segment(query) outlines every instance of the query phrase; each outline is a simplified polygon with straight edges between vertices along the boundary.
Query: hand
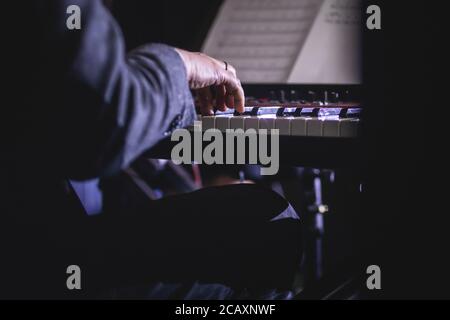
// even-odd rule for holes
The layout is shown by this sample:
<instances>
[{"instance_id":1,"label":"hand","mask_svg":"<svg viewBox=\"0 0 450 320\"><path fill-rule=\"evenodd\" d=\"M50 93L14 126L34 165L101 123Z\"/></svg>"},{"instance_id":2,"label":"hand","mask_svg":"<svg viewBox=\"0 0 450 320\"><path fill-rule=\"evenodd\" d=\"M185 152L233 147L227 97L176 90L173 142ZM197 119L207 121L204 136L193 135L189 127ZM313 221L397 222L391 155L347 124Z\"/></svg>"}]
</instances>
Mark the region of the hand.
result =
<instances>
[{"instance_id":1,"label":"hand","mask_svg":"<svg viewBox=\"0 0 450 320\"><path fill-rule=\"evenodd\" d=\"M200 112L204 115L212 115L215 106L218 110L224 111L228 108L233 108L240 112L244 111L245 96L242 86L236 75L236 71L234 67L228 64L227 71L225 62L217 60L202 53L194 53L179 49L175 49L180 55L185 64L190 88L197 90L200 106ZM210 87L214 87L216 93L215 102L211 92Z\"/></svg>"}]
</instances>

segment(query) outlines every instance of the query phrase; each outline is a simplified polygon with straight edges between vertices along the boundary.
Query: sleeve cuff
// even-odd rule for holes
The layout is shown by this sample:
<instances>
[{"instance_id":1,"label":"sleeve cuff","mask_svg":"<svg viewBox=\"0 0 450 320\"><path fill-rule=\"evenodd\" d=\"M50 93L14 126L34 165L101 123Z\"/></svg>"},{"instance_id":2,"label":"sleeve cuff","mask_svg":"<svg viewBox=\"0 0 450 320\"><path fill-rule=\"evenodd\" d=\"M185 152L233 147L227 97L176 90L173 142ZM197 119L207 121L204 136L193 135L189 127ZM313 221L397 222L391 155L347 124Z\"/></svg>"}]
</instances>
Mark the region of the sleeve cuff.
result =
<instances>
[{"instance_id":1,"label":"sleeve cuff","mask_svg":"<svg viewBox=\"0 0 450 320\"><path fill-rule=\"evenodd\" d=\"M171 94L169 95L173 100L169 102L171 108L177 109L177 116L179 116L179 120L175 128L181 128L186 127L192 124L196 118L196 112L192 96L187 79L187 74L184 62L179 54L173 47L163 44L156 43L146 45L135 50L138 52L142 50L148 53L149 51L157 57L163 68L167 73L167 78L170 79Z\"/></svg>"}]
</instances>

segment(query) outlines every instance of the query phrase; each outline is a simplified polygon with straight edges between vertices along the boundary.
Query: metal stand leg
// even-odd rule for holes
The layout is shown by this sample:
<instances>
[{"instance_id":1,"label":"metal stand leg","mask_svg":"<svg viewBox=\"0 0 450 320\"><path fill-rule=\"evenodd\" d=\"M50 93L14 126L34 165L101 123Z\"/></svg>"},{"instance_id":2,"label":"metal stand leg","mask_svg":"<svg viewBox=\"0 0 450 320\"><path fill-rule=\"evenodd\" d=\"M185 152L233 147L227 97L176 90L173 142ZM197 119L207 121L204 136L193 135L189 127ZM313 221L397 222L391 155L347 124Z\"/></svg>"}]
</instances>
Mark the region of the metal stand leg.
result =
<instances>
[{"instance_id":1,"label":"metal stand leg","mask_svg":"<svg viewBox=\"0 0 450 320\"><path fill-rule=\"evenodd\" d=\"M305 285L310 286L320 280L323 275L323 246L324 224L324 213L328 212L328 206L323 203L323 194L322 171L314 168L310 173L310 179L305 179L305 181L309 182L308 189L310 190L311 198L314 199L311 204L306 207L306 217L307 229L305 243L306 241L306 258L305 256L306 274Z\"/></svg>"}]
</instances>

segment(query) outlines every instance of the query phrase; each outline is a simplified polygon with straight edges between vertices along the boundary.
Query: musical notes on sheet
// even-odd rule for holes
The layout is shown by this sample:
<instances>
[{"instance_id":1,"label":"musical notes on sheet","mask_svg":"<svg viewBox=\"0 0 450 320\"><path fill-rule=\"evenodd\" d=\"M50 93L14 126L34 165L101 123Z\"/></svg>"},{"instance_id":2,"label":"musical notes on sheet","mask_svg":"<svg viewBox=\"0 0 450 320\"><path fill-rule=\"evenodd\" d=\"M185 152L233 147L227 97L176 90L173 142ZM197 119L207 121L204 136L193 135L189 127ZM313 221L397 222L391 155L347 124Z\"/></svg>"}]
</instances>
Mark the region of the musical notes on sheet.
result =
<instances>
[{"instance_id":1,"label":"musical notes on sheet","mask_svg":"<svg viewBox=\"0 0 450 320\"><path fill-rule=\"evenodd\" d=\"M315 83L328 82L322 71L328 65L333 62L317 60L324 56L320 51L334 49L322 44L323 40L310 41L314 30L314 37L328 39L330 27L342 25L352 25L354 30L358 28L359 0L226 0L223 5L205 42L203 51L208 54L218 59L227 61L235 66L242 82L247 83L280 83L305 81L304 77L298 78L298 72L311 76L306 82ZM342 79L351 83L359 81L354 76L331 76L330 80ZM344 41L348 47L346 51L351 50L359 44L355 39L355 45L348 45L353 39ZM340 38L346 35L332 30L331 34ZM334 53L337 58L343 58L347 53ZM316 61L310 61L314 54L318 55ZM308 55L306 60L299 58L304 54ZM314 72L314 68L320 69L320 75ZM304 65L303 61L307 61L311 65ZM354 37L353 30L348 36ZM318 53L310 52L318 49ZM296 66L300 61L301 67ZM355 72L353 68L348 72ZM303 70L305 67L312 70ZM335 63L341 63L335 59Z\"/></svg>"},{"instance_id":2,"label":"musical notes on sheet","mask_svg":"<svg viewBox=\"0 0 450 320\"><path fill-rule=\"evenodd\" d=\"M224 4L219 14L218 18L205 43L205 52L219 59L229 61L239 70L239 76L243 82L285 82L289 75L293 64L307 36L313 22L321 5L322 0L228 0Z\"/></svg>"}]
</instances>

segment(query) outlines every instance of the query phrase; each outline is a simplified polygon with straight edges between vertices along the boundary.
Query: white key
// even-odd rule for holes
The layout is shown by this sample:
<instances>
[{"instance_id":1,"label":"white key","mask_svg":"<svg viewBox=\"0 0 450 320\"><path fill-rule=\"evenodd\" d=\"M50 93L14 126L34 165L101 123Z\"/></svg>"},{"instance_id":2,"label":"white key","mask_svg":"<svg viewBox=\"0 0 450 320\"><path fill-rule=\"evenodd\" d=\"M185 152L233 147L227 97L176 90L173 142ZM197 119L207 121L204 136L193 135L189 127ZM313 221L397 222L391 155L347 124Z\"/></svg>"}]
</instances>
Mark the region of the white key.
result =
<instances>
[{"instance_id":1,"label":"white key","mask_svg":"<svg viewBox=\"0 0 450 320\"><path fill-rule=\"evenodd\" d=\"M323 121L325 120L318 118L311 118L307 123L307 134L308 136L317 137L321 137L323 134Z\"/></svg>"},{"instance_id":2,"label":"white key","mask_svg":"<svg viewBox=\"0 0 450 320\"><path fill-rule=\"evenodd\" d=\"M291 135L291 122L294 117L285 117L281 118L276 118L275 121L275 129L278 129L280 135L288 136Z\"/></svg>"},{"instance_id":3,"label":"white key","mask_svg":"<svg viewBox=\"0 0 450 320\"><path fill-rule=\"evenodd\" d=\"M340 123L340 137L349 137L347 138L353 137L357 137L359 132L360 120L358 119L343 119Z\"/></svg>"},{"instance_id":4,"label":"white key","mask_svg":"<svg viewBox=\"0 0 450 320\"><path fill-rule=\"evenodd\" d=\"M342 119L328 119L330 120L325 120L323 124L323 136L326 137L339 137L340 134L339 133L340 121L341 123Z\"/></svg>"},{"instance_id":5,"label":"white key","mask_svg":"<svg viewBox=\"0 0 450 320\"><path fill-rule=\"evenodd\" d=\"M218 116L216 117L215 128L223 132L230 128L230 120L232 117L232 115L224 115L222 116Z\"/></svg>"},{"instance_id":6,"label":"white key","mask_svg":"<svg viewBox=\"0 0 450 320\"><path fill-rule=\"evenodd\" d=\"M258 130L259 128L259 118L256 116L252 116L244 119L245 126L245 130L249 129L253 129Z\"/></svg>"},{"instance_id":7,"label":"white key","mask_svg":"<svg viewBox=\"0 0 450 320\"><path fill-rule=\"evenodd\" d=\"M272 114L268 115L263 115L258 117L259 121L259 129L267 129L269 133L271 129L275 129L275 125L276 115Z\"/></svg>"},{"instance_id":8,"label":"white key","mask_svg":"<svg viewBox=\"0 0 450 320\"><path fill-rule=\"evenodd\" d=\"M214 116L206 116L202 117L202 130L205 131L209 129L214 129L215 127L215 121L216 117Z\"/></svg>"},{"instance_id":9,"label":"white key","mask_svg":"<svg viewBox=\"0 0 450 320\"><path fill-rule=\"evenodd\" d=\"M232 129L241 129L245 130L245 119L247 119L250 117L248 116L234 116L230 118L230 124L229 128Z\"/></svg>"},{"instance_id":10,"label":"white key","mask_svg":"<svg viewBox=\"0 0 450 320\"><path fill-rule=\"evenodd\" d=\"M290 134L294 136L306 136L307 134L307 124L311 118L301 117L295 117L291 120L290 124L291 126L291 130Z\"/></svg>"}]
</instances>

